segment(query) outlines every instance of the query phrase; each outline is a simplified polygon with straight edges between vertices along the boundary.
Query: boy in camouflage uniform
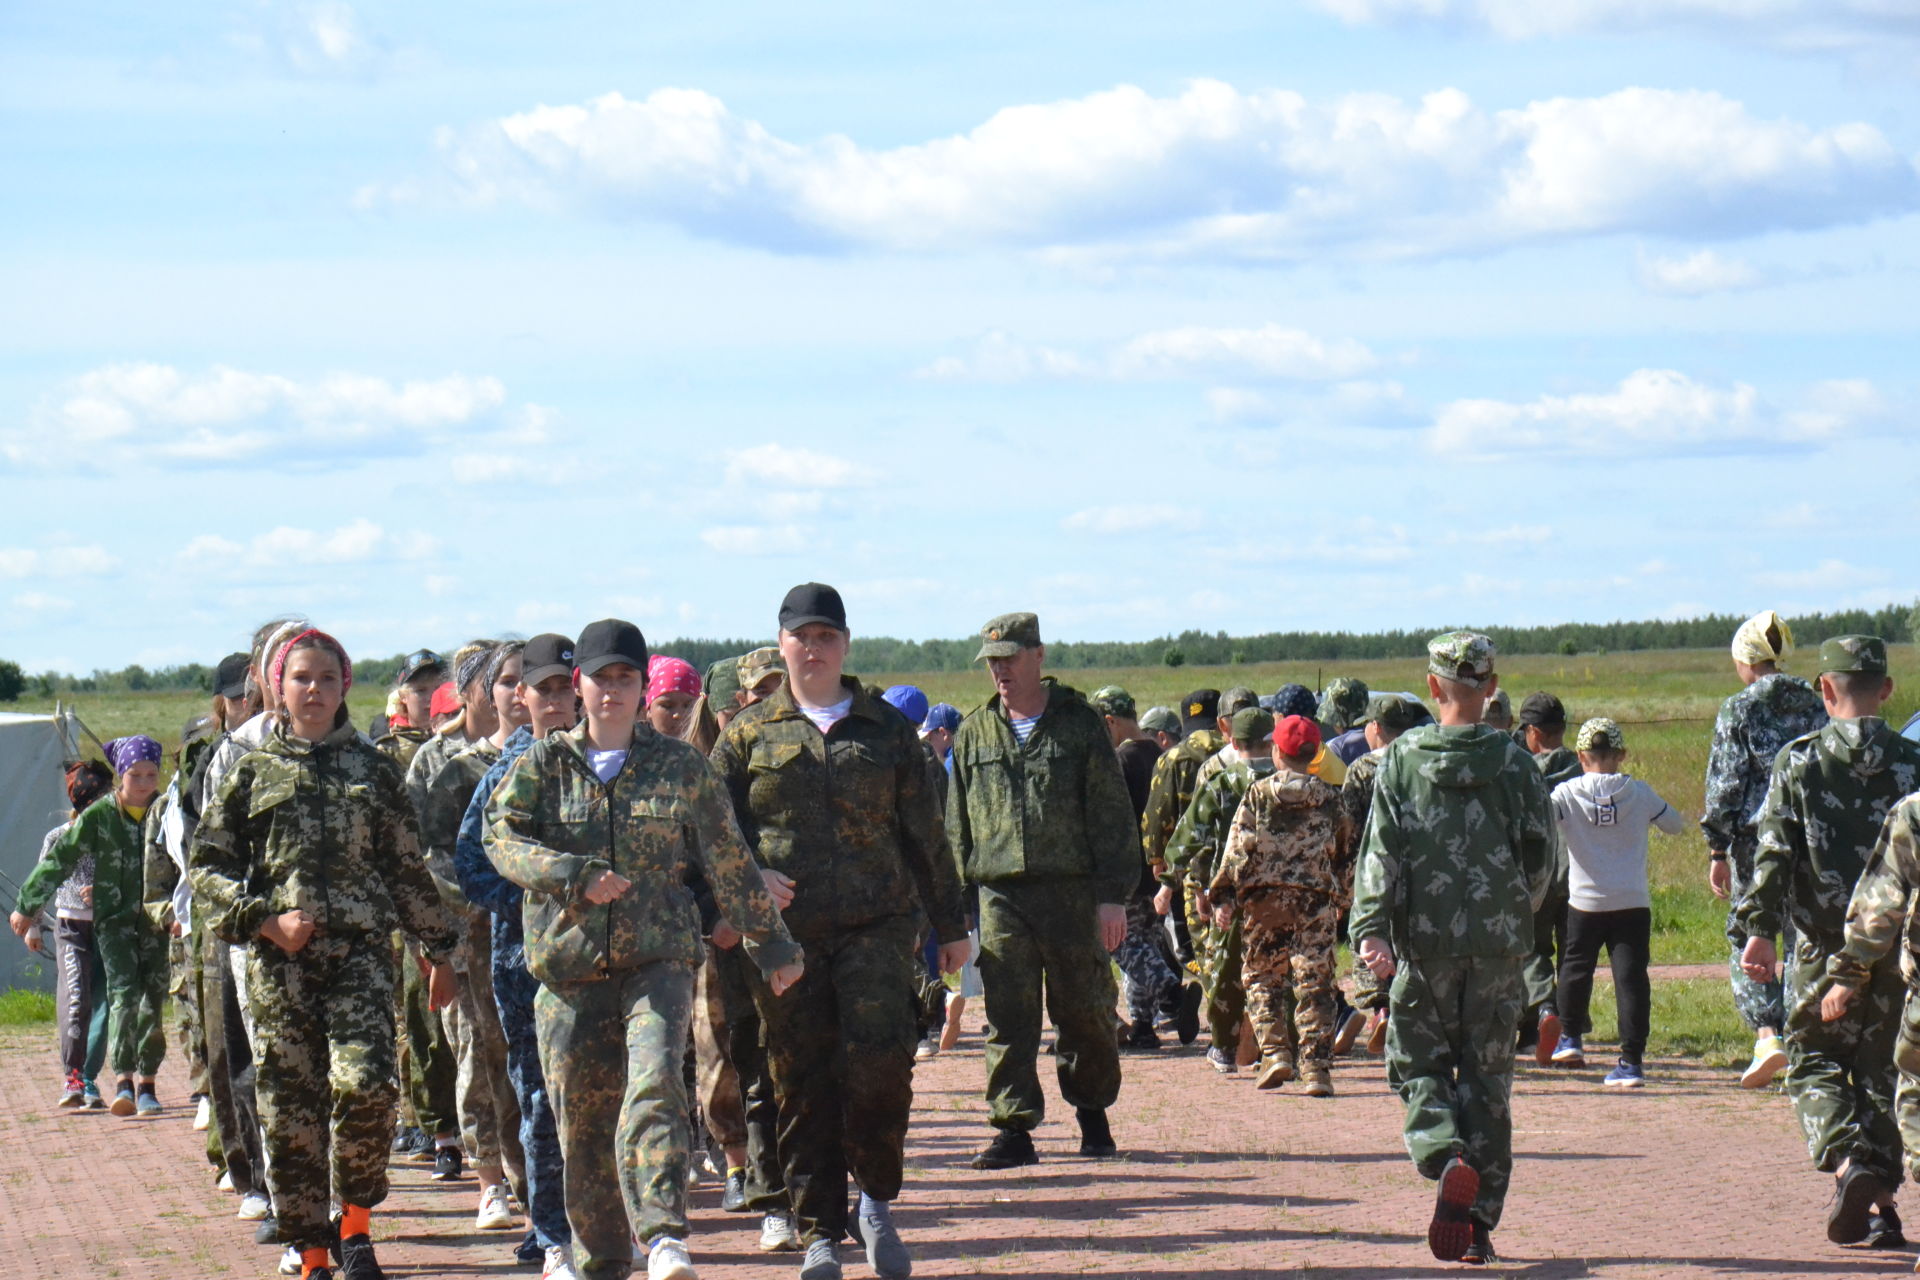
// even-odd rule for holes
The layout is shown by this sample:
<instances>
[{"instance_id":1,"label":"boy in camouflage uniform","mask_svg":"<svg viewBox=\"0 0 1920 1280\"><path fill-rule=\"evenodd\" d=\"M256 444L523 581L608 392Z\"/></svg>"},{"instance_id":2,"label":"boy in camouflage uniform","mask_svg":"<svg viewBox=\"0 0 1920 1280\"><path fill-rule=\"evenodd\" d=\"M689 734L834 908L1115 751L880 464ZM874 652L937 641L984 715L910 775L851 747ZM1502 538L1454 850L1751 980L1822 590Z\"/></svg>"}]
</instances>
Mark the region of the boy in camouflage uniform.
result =
<instances>
[{"instance_id":1,"label":"boy in camouflage uniform","mask_svg":"<svg viewBox=\"0 0 1920 1280\"><path fill-rule=\"evenodd\" d=\"M1515 1028L1525 996L1521 965L1532 944L1532 915L1545 894L1552 868L1552 819L1543 776L1510 737L1481 723L1484 700L1495 686L1493 643L1478 632L1452 632L1430 640L1428 686L1441 722L1403 734L1379 766L1350 925L1356 952L1382 977L1391 976L1387 1075L1406 1105L1405 1143L1418 1171L1440 1185L1427 1239L1435 1258L1488 1263L1494 1256L1490 1235L1500 1220L1512 1167L1510 1098Z\"/></svg>"},{"instance_id":2,"label":"boy in camouflage uniform","mask_svg":"<svg viewBox=\"0 0 1920 1280\"><path fill-rule=\"evenodd\" d=\"M1253 782L1236 812L1218 869L1208 885L1216 923L1225 928L1238 919L1243 932L1243 979L1250 1017L1262 1056L1257 1088L1276 1088L1294 1074L1294 1056L1282 1027L1281 994L1291 984L1300 1073L1308 1096L1330 1097L1334 1008L1334 956L1339 918L1351 898L1351 831L1337 791L1307 771L1323 740L1315 721L1290 715L1272 730L1274 772Z\"/></svg>"},{"instance_id":3,"label":"boy in camouflage uniform","mask_svg":"<svg viewBox=\"0 0 1920 1280\"><path fill-rule=\"evenodd\" d=\"M1564 954L1569 900L1567 852L1556 824L1554 831L1555 852L1553 878L1546 898L1535 912L1533 947L1525 967L1528 1007L1524 1012L1516 1039L1520 1052L1532 1048L1537 1064L1549 1065L1564 1028L1557 1004L1557 974ZM1521 703L1515 735L1544 776L1549 796L1556 786L1583 774L1578 754L1564 744L1569 718L1560 697L1538 690L1527 695Z\"/></svg>"},{"instance_id":4,"label":"boy in camouflage uniform","mask_svg":"<svg viewBox=\"0 0 1920 1280\"><path fill-rule=\"evenodd\" d=\"M1378 771L1388 746L1405 732L1431 719L1424 706L1415 700L1390 693L1371 697L1362 729L1369 750L1351 763L1341 789L1341 801L1350 829L1356 852L1366 830ZM1386 986L1356 954L1353 960L1353 1007L1369 1012L1367 1051L1378 1055L1384 1048L1388 1002Z\"/></svg>"},{"instance_id":5,"label":"boy in camouflage uniform","mask_svg":"<svg viewBox=\"0 0 1920 1280\"><path fill-rule=\"evenodd\" d=\"M1193 888L1180 876L1169 874L1166 862L1166 849L1193 798L1198 772L1206 760L1226 744L1226 736L1217 726L1220 691L1208 688L1193 691L1183 699L1180 708L1185 737L1156 761L1140 825L1142 842L1149 870L1162 884L1153 902L1158 915L1174 917L1181 942L1180 962L1193 968L1206 928L1193 908Z\"/></svg>"},{"instance_id":6,"label":"boy in camouflage uniform","mask_svg":"<svg viewBox=\"0 0 1920 1280\"><path fill-rule=\"evenodd\" d=\"M1894 1041L1900 1025L1901 979L1890 966L1878 966L1861 985L1846 1017L1827 1022L1811 1018L1810 998L1845 939L1846 906L1882 831L1886 815L1900 799L1920 787L1920 745L1901 737L1876 714L1892 692L1883 642L1873 636L1831 637L1819 650L1819 686L1829 719L1824 728L1790 742L1777 757L1760 819L1752 882L1734 905L1734 917L1748 938L1742 958L1750 977L1771 977L1777 960L1773 939L1789 919L1796 941L1785 966L1789 1064L1785 1078L1816 1167L1838 1178L1827 1234L1836 1243L1904 1244L1892 1199L1901 1179L1899 1130L1894 1113Z\"/></svg>"}]
</instances>

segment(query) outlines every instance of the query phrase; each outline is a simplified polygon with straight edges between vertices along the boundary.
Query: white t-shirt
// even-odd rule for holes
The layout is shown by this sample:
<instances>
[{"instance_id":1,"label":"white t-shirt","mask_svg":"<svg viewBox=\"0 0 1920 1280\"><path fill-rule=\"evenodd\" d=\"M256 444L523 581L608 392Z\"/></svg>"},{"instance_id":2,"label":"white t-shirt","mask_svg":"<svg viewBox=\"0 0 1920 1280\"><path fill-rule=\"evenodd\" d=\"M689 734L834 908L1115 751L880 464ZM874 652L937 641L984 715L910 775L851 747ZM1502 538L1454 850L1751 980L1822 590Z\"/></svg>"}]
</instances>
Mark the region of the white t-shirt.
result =
<instances>
[{"instance_id":1,"label":"white t-shirt","mask_svg":"<svg viewBox=\"0 0 1920 1280\"><path fill-rule=\"evenodd\" d=\"M815 707L797 703L798 709L824 734L849 714L853 699L849 694L838 702L825 707Z\"/></svg>"},{"instance_id":2,"label":"white t-shirt","mask_svg":"<svg viewBox=\"0 0 1920 1280\"><path fill-rule=\"evenodd\" d=\"M603 783L609 783L620 771L628 755L628 749L597 750L589 748L587 754L589 764L596 775Z\"/></svg>"},{"instance_id":3,"label":"white t-shirt","mask_svg":"<svg viewBox=\"0 0 1920 1280\"><path fill-rule=\"evenodd\" d=\"M1684 828L1682 816L1663 801L1648 784L1630 775L1584 773L1557 786L1552 793L1553 811L1569 852L1569 905L1588 913L1650 908L1647 869L1649 826L1674 835Z\"/></svg>"}]
</instances>

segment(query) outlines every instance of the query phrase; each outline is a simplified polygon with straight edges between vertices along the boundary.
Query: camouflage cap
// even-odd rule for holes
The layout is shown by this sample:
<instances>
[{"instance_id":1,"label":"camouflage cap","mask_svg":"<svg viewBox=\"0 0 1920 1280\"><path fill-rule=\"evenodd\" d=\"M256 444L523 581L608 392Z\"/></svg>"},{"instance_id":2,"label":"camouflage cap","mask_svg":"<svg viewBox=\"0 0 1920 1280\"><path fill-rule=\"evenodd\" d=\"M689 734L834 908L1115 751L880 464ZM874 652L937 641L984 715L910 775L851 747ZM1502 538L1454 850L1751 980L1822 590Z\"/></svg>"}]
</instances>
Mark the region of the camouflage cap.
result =
<instances>
[{"instance_id":1,"label":"camouflage cap","mask_svg":"<svg viewBox=\"0 0 1920 1280\"><path fill-rule=\"evenodd\" d=\"M1396 734L1403 733L1432 718L1422 702L1396 693L1384 693L1372 696L1367 703L1365 721L1379 723L1384 729Z\"/></svg>"},{"instance_id":2,"label":"camouflage cap","mask_svg":"<svg viewBox=\"0 0 1920 1280\"><path fill-rule=\"evenodd\" d=\"M1030 612L1016 612L998 616L988 621L981 629L982 645L974 661L1012 656L1024 648L1037 648L1042 644L1037 616Z\"/></svg>"},{"instance_id":3,"label":"camouflage cap","mask_svg":"<svg viewBox=\"0 0 1920 1280\"><path fill-rule=\"evenodd\" d=\"M1251 707L1258 708L1260 700L1259 696L1253 689L1243 686L1237 686L1229 689L1221 695L1218 705L1217 717L1231 720L1240 710Z\"/></svg>"},{"instance_id":4,"label":"camouflage cap","mask_svg":"<svg viewBox=\"0 0 1920 1280\"><path fill-rule=\"evenodd\" d=\"M1488 679L1493 675L1495 648L1493 641L1484 634L1468 631L1455 631L1433 637L1428 643L1429 663L1428 669L1431 674L1477 689L1484 688Z\"/></svg>"},{"instance_id":5,"label":"camouflage cap","mask_svg":"<svg viewBox=\"0 0 1920 1280\"><path fill-rule=\"evenodd\" d=\"M1142 730L1150 733L1164 732L1179 736L1182 728L1180 715L1171 708L1164 706L1156 706L1149 709L1139 717L1138 723Z\"/></svg>"},{"instance_id":6,"label":"camouflage cap","mask_svg":"<svg viewBox=\"0 0 1920 1280\"><path fill-rule=\"evenodd\" d=\"M733 706L741 688L739 667L741 656L718 659L708 667L705 676L705 694L709 706L718 711L724 711Z\"/></svg>"},{"instance_id":7,"label":"camouflage cap","mask_svg":"<svg viewBox=\"0 0 1920 1280\"><path fill-rule=\"evenodd\" d=\"M1575 746L1578 752L1603 751L1619 752L1627 749L1624 734L1616 720L1606 717L1597 717L1585 721L1578 730Z\"/></svg>"},{"instance_id":8,"label":"camouflage cap","mask_svg":"<svg viewBox=\"0 0 1920 1280\"><path fill-rule=\"evenodd\" d=\"M1343 676L1330 679L1320 694L1315 714L1320 719L1340 719L1351 722L1360 718L1369 700L1369 688L1364 682L1356 678Z\"/></svg>"},{"instance_id":9,"label":"camouflage cap","mask_svg":"<svg viewBox=\"0 0 1920 1280\"><path fill-rule=\"evenodd\" d=\"M737 660L740 686L744 689L751 690L772 675L784 674L785 668L778 649L770 645L750 651Z\"/></svg>"},{"instance_id":10,"label":"camouflage cap","mask_svg":"<svg viewBox=\"0 0 1920 1280\"><path fill-rule=\"evenodd\" d=\"M1818 657L1818 670L1819 674L1860 673L1885 675L1889 669L1884 641L1877 637L1868 635L1845 635L1828 638L1820 646Z\"/></svg>"},{"instance_id":11,"label":"camouflage cap","mask_svg":"<svg viewBox=\"0 0 1920 1280\"><path fill-rule=\"evenodd\" d=\"M1106 685L1095 691L1090 700L1092 706L1101 714L1126 719L1137 719L1136 705L1131 693L1117 685Z\"/></svg>"},{"instance_id":12,"label":"camouflage cap","mask_svg":"<svg viewBox=\"0 0 1920 1280\"><path fill-rule=\"evenodd\" d=\"M1499 688L1486 701L1483 717L1489 719L1500 716L1509 720L1514 716L1510 692L1504 688Z\"/></svg>"},{"instance_id":13,"label":"camouflage cap","mask_svg":"<svg viewBox=\"0 0 1920 1280\"><path fill-rule=\"evenodd\" d=\"M1257 706L1245 706L1232 714L1231 721L1231 737L1234 742L1257 742L1267 740L1273 732L1275 720L1271 713Z\"/></svg>"}]
</instances>

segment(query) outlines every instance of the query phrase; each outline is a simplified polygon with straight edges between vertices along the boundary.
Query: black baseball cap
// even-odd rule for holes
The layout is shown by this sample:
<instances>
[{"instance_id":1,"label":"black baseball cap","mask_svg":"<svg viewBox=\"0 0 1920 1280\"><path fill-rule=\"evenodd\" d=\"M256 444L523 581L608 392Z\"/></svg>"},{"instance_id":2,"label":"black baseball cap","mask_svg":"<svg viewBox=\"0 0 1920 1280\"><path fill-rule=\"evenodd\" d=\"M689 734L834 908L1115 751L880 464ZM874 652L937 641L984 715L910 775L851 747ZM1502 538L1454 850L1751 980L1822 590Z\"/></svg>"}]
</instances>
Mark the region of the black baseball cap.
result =
<instances>
[{"instance_id":1,"label":"black baseball cap","mask_svg":"<svg viewBox=\"0 0 1920 1280\"><path fill-rule=\"evenodd\" d=\"M217 695L230 700L235 700L244 697L251 659L248 653L233 653L221 659L216 669L213 692Z\"/></svg>"},{"instance_id":2,"label":"black baseball cap","mask_svg":"<svg viewBox=\"0 0 1920 1280\"><path fill-rule=\"evenodd\" d=\"M575 649L573 641L566 637L555 633L543 633L534 637L527 642L522 654L522 673L519 682L531 687L556 674L571 674L574 665Z\"/></svg>"},{"instance_id":3,"label":"black baseball cap","mask_svg":"<svg viewBox=\"0 0 1920 1280\"><path fill-rule=\"evenodd\" d=\"M638 669L644 676L649 666L649 652L643 636L636 625L622 620L606 619L589 624L581 633L574 657L575 668L583 675L590 675L610 665L624 662Z\"/></svg>"},{"instance_id":4,"label":"black baseball cap","mask_svg":"<svg viewBox=\"0 0 1920 1280\"><path fill-rule=\"evenodd\" d=\"M1179 707L1184 729L1214 729L1217 720L1220 696L1218 689L1204 688L1190 693L1183 698Z\"/></svg>"},{"instance_id":5,"label":"black baseball cap","mask_svg":"<svg viewBox=\"0 0 1920 1280\"><path fill-rule=\"evenodd\" d=\"M810 582L795 586L787 594L780 607L778 622L781 630L792 631L807 624L822 623L843 631L848 630L845 611L841 596L835 588L825 584Z\"/></svg>"},{"instance_id":6,"label":"black baseball cap","mask_svg":"<svg viewBox=\"0 0 1920 1280\"><path fill-rule=\"evenodd\" d=\"M1546 692L1529 693L1523 701L1516 716L1517 723L1524 726L1529 725L1549 730L1559 729L1564 730L1567 725L1567 715L1564 705L1557 696Z\"/></svg>"},{"instance_id":7,"label":"black baseball cap","mask_svg":"<svg viewBox=\"0 0 1920 1280\"><path fill-rule=\"evenodd\" d=\"M408 654L402 661L395 677L395 685L407 683L418 676L431 671L446 672L447 665L443 657L433 650L421 649Z\"/></svg>"}]
</instances>

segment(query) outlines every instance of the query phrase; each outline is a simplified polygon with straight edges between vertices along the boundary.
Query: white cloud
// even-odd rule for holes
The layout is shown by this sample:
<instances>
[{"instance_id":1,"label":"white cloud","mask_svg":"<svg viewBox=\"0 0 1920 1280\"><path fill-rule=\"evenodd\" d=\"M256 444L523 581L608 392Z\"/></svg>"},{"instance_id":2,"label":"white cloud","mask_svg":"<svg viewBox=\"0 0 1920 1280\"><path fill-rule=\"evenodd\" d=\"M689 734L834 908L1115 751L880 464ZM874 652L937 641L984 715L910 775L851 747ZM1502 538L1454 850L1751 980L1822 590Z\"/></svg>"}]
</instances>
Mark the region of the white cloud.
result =
<instances>
[{"instance_id":1,"label":"white cloud","mask_svg":"<svg viewBox=\"0 0 1920 1280\"><path fill-rule=\"evenodd\" d=\"M1237 387L1216 387L1206 391L1206 402L1211 415L1219 422L1238 425L1394 429L1421 425L1427 419L1409 398L1402 383L1389 380L1356 380L1335 383L1311 394L1276 395Z\"/></svg>"},{"instance_id":2,"label":"white cloud","mask_svg":"<svg viewBox=\"0 0 1920 1280\"><path fill-rule=\"evenodd\" d=\"M1170 527L1188 517L1177 507L1163 504L1125 504L1089 508L1072 513L1061 520L1061 527L1069 531L1108 535L1139 533Z\"/></svg>"},{"instance_id":3,"label":"white cloud","mask_svg":"<svg viewBox=\"0 0 1920 1280\"><path fill-rule=\"evenodd\" d=\"M257 535L244 544L214 534L196 536L181 551L178 558L184 566L231 570L237 567L259 570L277 569L296 576L303 567L319 565L331 566L399 561L412 562L430 559L438 549L438 540L420 530L391 533L364 517L332 530L315 530L281 525Z\"/></svg>"},{"instance_id":4,"label":"white cloud","mask_svg":"<svg viewBox=\"0 0 1920 1280\"><path fill-rule=\"evenodd\" d=\"M795 489L824 489L871 486L880 480L878 473L865 465L810 450L769 443L742 450L728 451L727 480L731 483L759 483Z\"/></svg>"},{"instance_id":5,"label":"white cloud","mask_svg":"<svg viewBox=\"0 0 1920 1280\"><path fill-rule=\"evenodd\" d=\"M750 525L716 526L701 530L700 538L714 552L725 555L754 556L793 554L807 549L808 543L804 533L797 525L785 524L772 526Z\"/></svg>"},{"instance_id":6,"label":"white cloud","mask_svg":"<svg viewBox=\"0 0 1920 1280\"><path fill-rule=\"evenodd\" d=\"M20 579L33 577L64 578L104 576L120 568L120 561L98 545L56 545L37 549L0 547L0 578Z\"/></svg>"},{"instance_id":7,"label":"white cloud","mask_svg":"<svg viewBox=\"0 0 1920 1280\"><path fill-rule=\"evenodd\" d=\"M13 596L10 603L14 609L20 612L44 616L62 615L71 611L75 605L72 600L39 592L27 592Z\"/></svg>"},{"instance_id":8,"label":"white cloud","mask_svg":"<svg viewBox=\"0 0 1920 1280\"><path fill-rule=\"evenodd\" d=\"M1888 576L1884 570L1857 566L1837 559L1826 559L1813 568L1797 570L1773 570L1752 574L1752 581L1756 586L1780 590L1802 590L1828 593L1859 588L1886 581Z\"/></svg>"},{"instance_id":9,"label":"white cloud","mask_svg":"<svg viewBox=\"0 0 1920 1280\"><path fill-rule=\"evenodd\" d=\"M1637 260L1637 274L1642 287L1652 293L1681 297L1697 297L1717 293L1753 289L1767 282L1765 276L1750 263L1736 258L1728 258L1711 249L1702 249L1683 257L1673 258L1652 256L1640 251Z\"/></svg>"},{"instance_id":10,"label":"white cloud","mask_svg":"<svg viewBox=\"0 0 1920 1280\"><path fill-rule=\"evenodd\" d=\"M1375 367L1379 358L1363 344L1350 339L1326 340L1304 331L1271 323L1253 328L1183 327L1144 333L1093 357L1049 347L1022 344L997 331L981 339L969 357L943 357L919 372L922 377L1007 382L1038 378L1181 379L1224 376L1257 379L1316 381L1351 377Z\"/></svg>"},{"instance_id":11,"label":"white cloud","mask_svg":"<svg viewBox=\"0 0 1920 1280\"><path fill-rule=\"evenodd\" d=\"M1476 398L1453 402L1440 410L1429 435L1433 449L1443 453L1484 456L1529 452L1605 455L1637 453L1714 453L1814 446L1852 431L1879 425L1887 409L1872 385L1862 382L1829 382L1809 387L1795 404L1783 407L1769 403L1752 385L1711 386L1670 370L1643 369L1630 374L1613 391L1567 395L1546 395L1525 404Z\"/></svg>"},{"instance_id":12,"label":"white cloud","mask_svg":"<svg viewBox=\"0 0 1920 1280\"><path fill-rule=\"evenodd\" d=\"M542 430L551 412L536 406L510 407L499 379L461 375L397 383L364 374L338 373L308 381L217 366L200 376L160 363L106 365L73 379L35 409L28 428L0 432L0 459L17 467L53 470L274 465L340 466L372 456L417 453L450 440L518 439Z\"/></svg>"},{"instance_id":13,"label":"white cloud","mask_svg":"<svg viewBox=\"0 0 1920 1280\"><path fill-rule=\"evenodd\" d=\"M233 45L295 77L319 79L369 79L385 65L388 56L385 43L370 32L354 7L339 0L315 0L299 3L272 0L258 5L244 26L232 34Z\"/></svg>"},{"instance_id":14,"label":"white cloud","mask_svg":"<svg viewBox=\"0 0 1920 1280\"><path fill-rule=\"evenodd\" d=\"M1553 528L1545 525L1517 525L1460 534L1457 540L1465 544L1493 547L1538 547L1552 540L1554 534Z\"/></svg>"},{"instance_id":15,"label":"white cloud","mask_svg":"<svg viewBox=\"0 0 1920 1280\"><path fill-rule=\"evenodd\" d=\"M1059 251L1063 261L1119 256L1295 261L1429 257L1581 236L1632 233L1712 238L1856 223L1920 207L1920 174L1872 125L1856 122L1828 128L1753 117L1742 104L1710 92L1629 88L1602 97L1544 99L1510 110L1487 110L1452 88L1413 101L1362 93L1317 103L1285 90L1244 91L1206 79L1166 98L1127 84L1078 99L1005 108L969 132L882 151L837 134L805 144L784 140L703 91L667 87L637 101L614 92L577 105L541 106L439 138L448 175L467 197L671 223L699 236L784 251L960 251L986 246Z\"/></svg>"}]
</instances>

